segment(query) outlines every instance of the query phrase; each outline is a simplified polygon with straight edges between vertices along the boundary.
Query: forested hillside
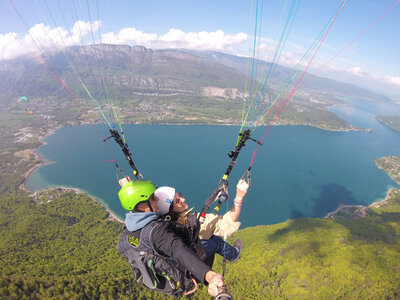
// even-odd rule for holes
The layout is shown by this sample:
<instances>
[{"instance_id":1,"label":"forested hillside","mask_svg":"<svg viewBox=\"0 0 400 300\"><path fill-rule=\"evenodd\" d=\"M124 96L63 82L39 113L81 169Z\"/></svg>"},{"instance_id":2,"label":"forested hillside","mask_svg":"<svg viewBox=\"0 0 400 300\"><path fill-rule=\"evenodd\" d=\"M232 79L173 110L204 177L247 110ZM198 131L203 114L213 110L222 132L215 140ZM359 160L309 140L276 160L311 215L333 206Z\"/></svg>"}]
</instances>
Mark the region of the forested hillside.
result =
<instances>
[{"instance_id":1,"label":"forested hillside","mask_svg":"<svg viewBox=\"0 0 400 300\"><path fill-rule=\"evenodd\" d=\"M123 225L110 219L108 212L98 203L86 195L64 190L55 190L33 197L19 188L24 179L23 174L38 162L29 149L35 149L41 142L33 136L29 139L20 139L18 133L28 125L35 126L36 131L49 131L33 123L25 116L9 118L1 123L0 162L0 229L2 238L0 242L0 298L5 299L163 299L163 295L155 294L136 285L128 265L117 253L116 244ZM400 292L400 193L394 191L390 198L379 206L368 208L362 218L357 219L338 216L334 219L296 219L279 224L249 228L239 231L236 236L243 239L245 247L239 262L228 263L226 280L235 299L399 299ZM203 287L193 299L210 299ZM215 269L221 272L220 259L215 262Z\"/></svg>"},{"instance_id":2,"label":"forested hillside","mask_svg":"<svg viewBox=\"0 0 400 300\"><path fill-rule=\"evenodd\" d=\"M388 126L394 130L400 131L400 116L378 116L377 119Z\"/></svg>"}]
</instances>

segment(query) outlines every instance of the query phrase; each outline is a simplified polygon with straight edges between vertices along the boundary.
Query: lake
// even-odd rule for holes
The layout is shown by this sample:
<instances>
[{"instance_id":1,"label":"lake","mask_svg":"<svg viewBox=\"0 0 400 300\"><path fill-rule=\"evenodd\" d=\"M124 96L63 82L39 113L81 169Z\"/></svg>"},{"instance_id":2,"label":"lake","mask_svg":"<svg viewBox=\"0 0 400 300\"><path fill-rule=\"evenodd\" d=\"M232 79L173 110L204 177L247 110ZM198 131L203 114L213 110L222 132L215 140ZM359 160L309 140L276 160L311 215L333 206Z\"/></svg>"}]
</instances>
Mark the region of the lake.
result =
<instances>
[{"instance_id":1,"label":"lake","mask_svg":"<svg viewBox=\"0 0 400 300\"><path fill-rule=\"evenodd\" d=\"M322 217L337 208L339 204L368 204L384 198L389 187L399 187L386 173L375 166L374 160L382 156L395 155L400 156L400 134L376 120L375 115L400 115L400 106L354 99L346 99L347 104L332 107L332 111L353 125L373 129L373 133L357 131L345 132L330 132L307 126L275 126L266 137L253 165L251 186L245 201L240 219L243 227L282 222L290 218L309 217ZM173 186L184 194L189 204L200 212L203 202L217 186L230 161L227 152L234 149L239 126L124 125L124 131L136 165L145 178L153 180L158 186L167 185ZM54 163L44 165L33 172L26 183L28 189L37 190L54 186L76 187L99 199L123 219L125 212L121 206L117 194L119 189L115 164L107 160L116 160L125 174L132 173L120 149L111 138L106 145L89 124L60 128L45 140L46 144L38 149L40 157ZM248 168L256 143L248 141L240 154L229 179L230 202L221 206L222 213L230 208L234 199L236 183ZM266 127L258 127L252 137L260 139L266 131ZM109 136L106 126L96 126L103 137Z\"/></svg>"}]
</instances>

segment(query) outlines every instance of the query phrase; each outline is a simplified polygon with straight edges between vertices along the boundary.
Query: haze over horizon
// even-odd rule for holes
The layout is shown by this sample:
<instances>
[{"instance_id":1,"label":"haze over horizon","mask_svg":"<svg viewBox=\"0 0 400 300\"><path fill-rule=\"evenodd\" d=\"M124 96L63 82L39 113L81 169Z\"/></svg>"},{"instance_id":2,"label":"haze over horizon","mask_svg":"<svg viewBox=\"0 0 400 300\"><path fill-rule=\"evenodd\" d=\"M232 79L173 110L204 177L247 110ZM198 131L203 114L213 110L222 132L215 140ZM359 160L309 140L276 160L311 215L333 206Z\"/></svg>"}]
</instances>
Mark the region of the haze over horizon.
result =
<instances>
[{"instance_id":1,"label":"haze over horizon","mask_svg":"<svg viewBox=\"0 0 400 300\"><path fill-rule=\"evenodd\" d=\"M170 48L175 49L179 48L217 51L234 55L252 57L254 38L254 24L257 19L260 39L257 48L257 58L271 61L279 45L280 31L285 21L284 6L272 1L265 1L255 17L255 3L250 4L245 1L233 5L227 0L215 2L209 0L196 3L181 1L152 1L144 3L137 1L121 1L118 5L105 1L99 1L97 6L93 3L84 1L52 2L40 1L33 3L21 0L0 2L0 60L10 59L23 55L37 55L37 42L43 50L68 46L101 43L139 45L154 49ZM358 0L347 2L328 35L309 71L320 76L358 85L383 94L400 99L400 62L398 58L398 51L400 45L398 20L400 16L400 1L389 0L371 1ZM294 67L313 42L315 38L339 8L343 1L330 1L316 4L310 0L305 0L300 3L291 2L293 12L297 14L277 64ZM317 71L329 61L323 71ZM386 46L390 40L390 47Z\"/></svg>"}]
</instances>

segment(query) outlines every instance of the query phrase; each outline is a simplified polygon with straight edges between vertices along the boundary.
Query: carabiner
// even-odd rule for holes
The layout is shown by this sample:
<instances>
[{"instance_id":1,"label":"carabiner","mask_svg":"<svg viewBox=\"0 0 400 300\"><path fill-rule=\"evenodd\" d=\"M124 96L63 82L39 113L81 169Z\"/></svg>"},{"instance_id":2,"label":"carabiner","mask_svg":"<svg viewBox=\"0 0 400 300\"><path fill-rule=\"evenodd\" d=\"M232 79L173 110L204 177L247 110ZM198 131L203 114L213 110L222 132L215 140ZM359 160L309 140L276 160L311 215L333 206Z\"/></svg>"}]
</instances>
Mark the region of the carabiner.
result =
<instances>
[{"instance_id":1,"label":"carabiner","mask_svg":"<svg viewBox=\"0 0 400 300\"><path fill-rule=\"evenodd\" d=\"M246 172L245 172L241 178L241 180L245 180L248 184L250 188L251 182L251 165Z\"/></svg>"}]
</instances>

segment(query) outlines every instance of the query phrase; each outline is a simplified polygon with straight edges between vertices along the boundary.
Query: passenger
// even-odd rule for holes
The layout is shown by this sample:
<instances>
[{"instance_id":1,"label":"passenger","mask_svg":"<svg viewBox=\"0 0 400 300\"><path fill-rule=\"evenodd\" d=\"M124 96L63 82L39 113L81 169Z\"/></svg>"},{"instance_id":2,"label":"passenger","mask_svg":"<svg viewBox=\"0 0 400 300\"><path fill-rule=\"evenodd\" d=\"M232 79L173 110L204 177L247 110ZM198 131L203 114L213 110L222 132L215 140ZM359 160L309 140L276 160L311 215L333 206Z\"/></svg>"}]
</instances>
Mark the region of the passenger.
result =
<instances>
[{"instance_id":1,"label":"passenger","mask_svg":"<svg viewBox=\"0 0 400 300\"><path fill-rule=\"evenodd\" d=\"M180 296L192 293L197 287L197 282L208 284L208 291L210 295L215 297L224 286L224 279L222 275L215 272L186 244L175 231L175 227L171 223L161 220L158 216L157 200L154 196L156 186L149 180L135 181L128 181L129 179L119 180L123 186L118 194L122 205L127 211L125 222L126 227L121 236L118 246L118 250L127 259L135 273L137 281L152 289L169 295Z\"/></svg>"},{"instance_id":2,"label":"passenger","mask_svg":"<svg viewBox=\"0 0 400 300\"><path fill-rule=\"evenodd\" d=\"M188 244L197 245L199 240L202 247L206 253L205 261L211 266L216 252L230 261L235 261L239 258L243 245L242 239L237 239L231 247L224 239L225 236L231 236L237 231L241 224L238 220L241 211L241 207L249 186L245 180L241 179L237 185L236 195L232 209L223 216L212 214L207 214L204 223L200 225L197 213L192 213L192 209L188 209L188 204L182 194L178 192L173 188L164 186L157 189L154 194L156 199L160 215L174 223L177 231L182 239Z\"/></svg>"}]
</instances>

